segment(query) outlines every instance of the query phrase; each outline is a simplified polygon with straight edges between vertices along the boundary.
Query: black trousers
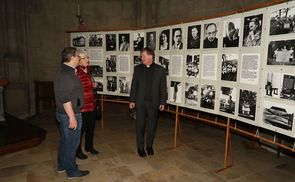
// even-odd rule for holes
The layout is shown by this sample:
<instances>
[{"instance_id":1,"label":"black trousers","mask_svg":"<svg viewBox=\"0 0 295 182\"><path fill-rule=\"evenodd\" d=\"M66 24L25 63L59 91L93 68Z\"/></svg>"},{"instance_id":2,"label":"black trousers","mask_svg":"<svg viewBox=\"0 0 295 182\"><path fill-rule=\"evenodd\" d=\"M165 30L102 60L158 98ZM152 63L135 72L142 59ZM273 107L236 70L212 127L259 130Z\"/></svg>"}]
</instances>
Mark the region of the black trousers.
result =
<instances>
[{"instance_id":1,"label":"black trousers","mask_svg":"<svg viewBox=\"0 0 295 182\"><path fill-rule=\"evenodd\" d=\"M87 112L82 112L82 123L81 134L81 138L79 146L77 150L77 153L82 152L81 147L81 142L84 134L85 132L85 149L88 150L93 148L94 128L95 130L95 115L94 111L91 111Z\"/></svg>"},{"instance_id":2,"label":"black trousers","mask_svg":"<svg viewBox=\"0 0 295 182\"><path fill-rule=\"evenodd\" d=\"M159 109L157 108L153 108L152 106L152 102L145 101L143 105L139 106L136 107L136 132L137 146L138 150L144 150L145 145L146 143L146 148L151 148L153 145L154 139L155 137L158 120L158 115ZM145 136L145 130L146 132L146 139Z\"/></svg>"}]
</instances>

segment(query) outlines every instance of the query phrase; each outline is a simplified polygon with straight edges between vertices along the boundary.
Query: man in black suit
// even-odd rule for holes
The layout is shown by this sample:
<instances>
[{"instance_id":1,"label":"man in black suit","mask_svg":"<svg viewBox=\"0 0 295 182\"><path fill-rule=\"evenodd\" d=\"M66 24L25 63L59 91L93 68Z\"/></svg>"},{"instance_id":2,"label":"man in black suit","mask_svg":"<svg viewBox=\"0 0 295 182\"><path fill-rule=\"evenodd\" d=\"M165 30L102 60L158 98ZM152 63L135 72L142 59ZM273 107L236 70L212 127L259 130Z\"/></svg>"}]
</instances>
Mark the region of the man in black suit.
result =
<instances>
[{"instance_id":1,"label":"man in black suit","mask_svg":"<svg viewBox=\"0 0 295 182\"><path fill-rule=\"evenodd\" d=\"M165 69L161 66L154 63L155 56L154 51L150 48L145 48L141 50L141 56L142 64L135 67L132 82L130 94L130 99L129 108L133 110L136 106L136 133L137 145L138 153L140 157L145 157L146 153L144 149L146 143L146 150L148 155L154 155L153 147L153 143L156 131L158 119L158 114L159 110L163 111L166 103L167 97L167 92L166 73ZM147 124L146 141L144 136L145 132L145 124Z\"/></svg>"}]
</instances>

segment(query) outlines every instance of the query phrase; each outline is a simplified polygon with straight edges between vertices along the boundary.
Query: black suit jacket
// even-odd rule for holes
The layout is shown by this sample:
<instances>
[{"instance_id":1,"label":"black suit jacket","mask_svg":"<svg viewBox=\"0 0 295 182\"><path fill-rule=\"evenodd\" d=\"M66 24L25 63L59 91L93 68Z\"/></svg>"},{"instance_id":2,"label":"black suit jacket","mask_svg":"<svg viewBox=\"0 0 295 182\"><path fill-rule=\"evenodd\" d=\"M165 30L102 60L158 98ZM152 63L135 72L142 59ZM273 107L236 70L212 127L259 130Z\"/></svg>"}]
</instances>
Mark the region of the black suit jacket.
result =
<instances>
[{"instance_id":1,"label":"black suit jacket","mask_svg":"<svg viewBox=\"0 0 295 182\"><path fill-rule=\"evenodd\" d=\"M166 70L163 67L159 65L154 63L154 68L152 86L152 100L153 108L158 109L160 104L161 105L166 105L167 95ZM144 70L145 65L141 64L137 66L136 66L134 70L130 94L130 102L135 102L136 106L137 107L141 106L144 102L145 91Z\"/></svg>"}]
</instances>

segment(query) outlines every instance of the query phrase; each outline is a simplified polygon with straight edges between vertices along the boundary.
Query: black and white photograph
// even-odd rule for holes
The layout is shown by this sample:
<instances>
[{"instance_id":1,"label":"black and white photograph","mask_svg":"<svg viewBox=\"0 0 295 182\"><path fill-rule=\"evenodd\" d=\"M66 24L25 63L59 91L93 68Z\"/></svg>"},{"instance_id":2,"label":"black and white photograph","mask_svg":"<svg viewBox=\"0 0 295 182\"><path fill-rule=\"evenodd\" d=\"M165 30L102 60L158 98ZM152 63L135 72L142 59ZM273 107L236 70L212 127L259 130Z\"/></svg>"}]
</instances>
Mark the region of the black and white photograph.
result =
<instances>
[{"instance_id":1,"label":"black and white photograph","mask_svg":"<svg viewBox=\"0 0 295 182\"><path fill-rule=\"evenodd\" d=\"M223 42L222 44L224 48L233 47L239 47L240 34L241 26L241 19L239 18L236 18L234 19L225 20L224 22L223 35Z\"/></svg>"},{"instance_id":2,"label":"black and white photograph","mask_svg":"<svg viewBox=\"0 0 295 182\"><path fill-rule=\"evenodd\" d=\"M200 48L201 32L201 25L193 25L188 27L187 38L187 49L198 49Z\"/></svg>"},{"instance_id":3,"label":"black and white photograph","mask_svg":"<svg viewBox=\"0 0 295 182\"><path fill-rule=\"evenodd\" d=\"M102 47L103 41L103 35L101 34L97 34L93 33L95 34L90 34L89 37L88 41L89 45L89 47Z\"/></svg>"},{"instance_id":4,"label":"black and white photograph","mask_svg":"<svg viewBox=\"0 0 295 182\"><path fill-rule=\"evenodd\" d=\"M130 73L130 55L118 55L118 72L121 73Z\"/></svg>"},{"instance_id":5,"label":"black and white photograph","mask_svg":"<svg viewBox=\"0 0 295 182\"><path fill-rule=\"evenodd\" d=\"M182 87L181 82L175 81L171 81L170 84L170 91L169 93L170 97L169 101L175 103L179 103L177 104L181 103L181 101Z\"/></svg>"},{"instance_id":6,"label":"black and white photograph","mask_svg":"<svg viewBox=\"0 0 295 182\"><path fill-rule=\"evenodd\" d=\"M106 77L107 81L107 91L110 92L116 92L117 90L117 77L115 76L108 76Z\"/></svg>"},{"instance_id":7,"label":"black and white photograph","mask_svg":"<svg viewBox=\"0 0 295 182\"><path fill-rule=\"evenodd\" d=\"M241 55L241 65L240 78L240 82L242 83L254 85L257 85L259 80L259 72L260 58L260 54L258 53L246 53Z\"/></svg>"},{"instance_id":8,"label":"black and white photograph","mask_svg":"<svg viewBox=\"0 0 295 182\"><path fill-rule=\"evenodd\" d=\"M129 77L121 76L119 78L119 84L118 82L119 86L119 93L125 94L129 94L130 93L131 81Z\"/></svg>"},{"instance_id":9,"label":"black and white photograph","mask_svg":"<svg viewBox=\"0 0 295 182\"><path fill-rule=\"evenodd\" d=\"M271 12L270 15L270 35L276 35L294 33L295 31L295 6L291 6L293 7L285 7Z\"/></svg>"},{"instance_id":10,"label":"black and white photograph","mask_svg":"<svg viewBox=\"0 0 295 182\"><path fill-rule=\"evenodd\" d=\"M140 64L141 64L141 57L139 56L133 56L133 62L134 66L136 66Z\"/></svg>"},{"instance_id":11,"label":"black and white photograph","mask_svg":"<svg viewBox=\"0 0 295 182\"><path fill-rule=\"evenodd\" d=\"M219 110L222 112L223 112L231 114L235 114L235 106L236 102L237 90L236 88L225 87L221 87L220 94L220 106Z\"/></svg>"},{"instance_id":12,"label":"black and white photograph","mask_svg":"<svg viewBox=\"0 0 295 182\"><path fill-rule=\"evenodd\" d=\"M266 78L264 86L265 90L265 96L267 96L275 98L280 98L280 95L282 87L282 73L270 72L269 71L266 75Z\"/></svg>"},{"instance_id":13,"label":"black and white photograph","mask_svg":"<svg viewBox=\"0 0 295 182\"><path fill-rule=\"evenodd\" d=\"M240 89L239 103L239 107L238 116L249 119L254 121L255 120L256 110L257 93L253 91L245 90Z\"/></svg>"},{"instance_id":14,"label":"black and white photograph","mask_svg":"<svg viewBox=\"0 0 295 182\"><path fill-rule=\"evenodd\" d=\"M287 130L292 131L293 125L293 120L295 108L294 106L277 103L276 102L264 101L263 117L263 121L265 124L273 126L275 128L279 128L286 131Z\"/></svg>"},{"instance_id":15,"label":"black and white photograph","mask_svg":"<svg viewBox=\"0 0 295 182\"><path fill-rule=\"evenodd\" d=\"M169 50L169 46L170 34L170 29L165 29L167 30L162 30L159 36L159 50Z\"/></svg>"},{"instance_id":16,"label":"black and white photograph","mask_svg":"<svg viewBox=\"0 0 295 182\"><path fill-rule=\"evenodd\" d=\"M104 79L100 78L94 77L96 78L93 78L95 82L94 92L101 92L99 93L103 92L103 80Z\"/></svg>"},{"instance_id":17,"label":"black and white photograph","mask_svg":"<svg viewBox=\"0 0 295 182\"><path fill-rule=\"evenodd\" d=\"M219 33L218 27L218 23L216 22L214 23L209 23L204 25L204 35L205 35L203 43L203 48L217 48L218 46L218 31Z\"/></svg>"},{"instance_id":18,"label":"black and white photograph","mask_svg":"<svg viewBox=\"0 0 295 182\"><path fill-rule=\"evenodd\" d=\"M214 110L215 102L215 86L213 85L206 85L206 84L201 86L201 96L200 105L201 107L209 109Z\"/></svg>"},{"instance_id":19,"label":"black and white photograph","mask_svg":"<svg viewBox=\"0 0 295 182\"><path fill-rule=\"evenodd\" d=\"M127 34L119 34L119 51L129 51L130 49L130 34L126 33Z\"/></svg>"},{"instance_id":20,"label":"black and white photograph","mask_svg":"<svg viewBox=\"0 0 295 182\"><path fill-rule=\"evenodd\" d=\"M275 41L271 41L268 46L268 50L267 65L295 65L294 50L295 52L295 39L291 39L293 40L285 40Z\"/></svg>"},{"instance_id":21,"label":"black and white photograph","mask_svg":"<svg viewBox=\"0 0 295 182\"><path fill-rule=\"evenodd\" d=\"M136 32L138 33L134 33L133 36L133 43L134 51L141 51L144 47L144 32Z\"/></svg>"},{"instance_id":22,"label":"black and white photograph","mask_svg":"<svg viewBox=\"0 0 295 182\"><path fill-rule=\"evenodd\" d=\"M182 77L183 61L183 55L171 55L171 71L170 75L176 77Z\"/></svg>"},{"instance_id":23,"label":"black and white photograph","mask_svg":"<svg viewBox=\"0 0 295 182\"><path fill-rule=\"evenodd\" d=\"M295 100L295 75L285 74L283 76L283 83L280 95L281 100L282 99Z\"/></svg>"},{"instance_id":24,"label":"black and white photograph","mask_svg":"<svg viewBox=\"0 0 295 182\"><path fill-rule=\"evenodd\" d=\"M186 56L186 61L185 70L186 74L185 77L190 78L199 78L199 67L200 55L192 54L190 54Z\"/></svg>"},{"instance_id":25,"label":"black and white photograph","mask_svg":"<svg viewBox=\"0 0 295 182\"><path fill-rule=\"evenodd\" d=\"M154 31L150 32L147 32L146 35L146 41L147 39L146 43L147 41L146 45L147 47L153 50L156 50L156 32Z\"/></svg>"},{"instance_id":26,"label":"black and white photograph","mask_svg":"<svg viewBox=\"0 0 295 182\"><path fill-rule=\"evenodd\" d=\"M237 54L222 54L222 58L221 73L221 80L226 81L237 81L237 77L238 63L238 59L239 55Z\"/></svg>"},{"instance_id":27,"label":"black and white photograph","mask_svg":"<svg viewBox=\"0 0 295 182\"><path fill-rule=\"evenodd\" d=\"M183 48L183 38L182 29L180 28L174 28L173 30L172 28L172 33L173 37L172 42L172 50L182 50Z\"/></svg>"},{"instance_id":28,"label":"black and white photograph","mask_svg":"<svg viewBox=\"0 0 295 182\"><path fill-rule=\"evenodd\" d=\"M257 15L249 16L244 18L244 27L243 42L243 46L246 47L261 46L262 27L263 19L263 14L259 14Z\"/></svg>"},{"instance_id":29,"label":"black and white photograph","mask_svg":"<svg viewBox=\"0 0 295 182\"><path fill-rule=\"evenodd\" d=\"M86 36L84 35L77 35L79 36L75 36L72 40L72 45L75 47L85 47L86 45Z\"/></svg>"},{"instance_id":30,"label":"black and white photograph","mask_svg":"<svg viewBox=\"0 0 295 182\"><path fill-rule=\"evenodd\" d=\"M164 67L166 71L166 75L169 75L169 62L170 56L168 55L163 55L159 56L159 64Z\"/></svg>"},{"instance_id":31,"label":"black and white photograph","mask_svg":"<svg viewBox=\"0 0 295 182\"><path fill-rule=\"evenodd\" d=\"M106 34L106 51L116 51L116 44L117 46L116 42L117 38L116 39L116 34Z\"/></svg>"},{"instance_id":32,"label":"black and white photograph","mask_svg":"<svg viewBox=\"0 0 295 182\"><path fill-rule=\"evenodd\" d=\"M212 80L216 80L217 74L216 75L217 69L217 54L203 54L202 61L202 79Z\"/></svg>"},{"instance_id":33,"label":"black and white photograph","mask_svg":"<svg viewBox=\"0 0 295 182\"><path fill-rule=\"evenodd\" d=\"M198 96L198 84L194 83L192 83L186 82L185 85L185 105L190 106L196 107L197 106Z\"/></svg>"},{"instance_id":34,"label":"black and white photograph","mask_svg":"<svg viewBox=\"0 0 295 182\"><path fill-rule=\"evenodd\" d=\"M103 77L103 66L99 65L93 65L89 66L91 67L91 77L95 78L96 77Z\"/></svg>"},{"instance_id":35,"label":"black and white photograph","mask_svg":"<svg viewBox=\"0 0 295 182\"><path fill-rule=\"evenodd\" d=\"M107 55L106 58L106 72L117 72L117 59L116 55Z\"/></svg>"}]
</instances>

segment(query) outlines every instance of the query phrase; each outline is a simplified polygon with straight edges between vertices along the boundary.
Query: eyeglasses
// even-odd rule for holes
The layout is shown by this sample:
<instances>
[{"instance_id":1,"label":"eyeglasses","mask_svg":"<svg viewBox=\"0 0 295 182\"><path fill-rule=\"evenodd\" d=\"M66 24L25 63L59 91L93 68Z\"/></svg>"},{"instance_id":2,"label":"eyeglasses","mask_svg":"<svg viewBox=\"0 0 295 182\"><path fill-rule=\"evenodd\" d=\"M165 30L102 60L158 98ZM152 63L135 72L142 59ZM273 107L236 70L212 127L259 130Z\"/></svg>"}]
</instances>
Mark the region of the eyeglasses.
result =
<instances>
[{"instance_id":1,"label":"eyeglasses","mask_svg":"<svg viewBox=\"0 0 295 182\"><path fill-rule=\"evenodd\" d=\"M80 57L80 59L87 59L85 58L89 59L89 56L85 57Z\"/></svg>"}]
</instances>

